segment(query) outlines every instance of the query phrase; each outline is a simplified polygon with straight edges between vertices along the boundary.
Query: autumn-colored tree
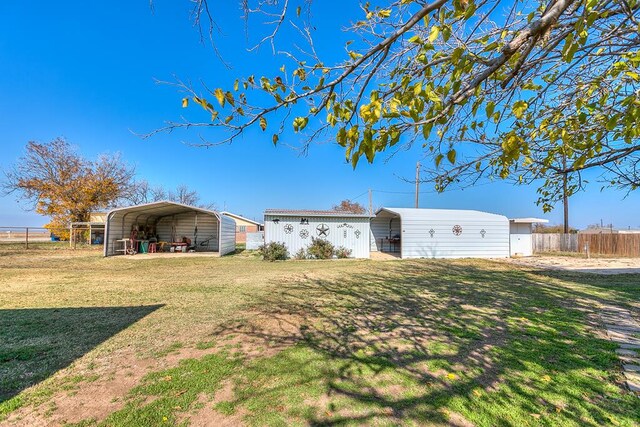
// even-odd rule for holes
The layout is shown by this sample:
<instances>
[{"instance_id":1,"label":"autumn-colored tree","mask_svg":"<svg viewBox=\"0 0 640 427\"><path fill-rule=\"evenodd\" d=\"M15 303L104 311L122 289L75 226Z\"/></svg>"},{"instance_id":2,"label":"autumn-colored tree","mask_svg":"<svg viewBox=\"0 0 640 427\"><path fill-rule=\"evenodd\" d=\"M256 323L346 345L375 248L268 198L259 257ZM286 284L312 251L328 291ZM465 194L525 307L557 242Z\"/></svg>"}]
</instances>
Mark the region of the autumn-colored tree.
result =
<instances>
[{"instance_id":1,"label":"autumn-colored tree","mask_svg":"<svg viewBox=\"0 0 640 427\"><path fill-rule=\"evenodd\" d=\"M68 237L69 222L81 222L88 221L90 212L111 207L124 193L129 186L134 174L133 168L125 164L118 155L101 155L94 162L81 157L62 137L47 143L29 142L26 147L26 152L9 171L5 171L5 181L1 184L5 194L16 193L19 199L28 202L37 213L50 217L51 221L45 227L63 237Z\"/></svg>"},{"instance_id":2,"label":"autumn-colored tree","mask_svg":"<svg viewBox=\"0 0 640 427\"><path fill-rule=\"evenodd\" d=\"M312 7L327 7L321 2L239 0L255 27L267 29L254 48L269 47L282 56L282 67L256 70L256 75L240 76L231 87L214 87L211 83L198 86L178 81L177 85L188 95L181 101L184 108L192 105L204 112L202 119L171 122L162 130L199 129L198 145L212 145L233 141L250 128L259 128L276 145L290 127L307 143L328 134L340 145L354 168L362 157L371 163L379 153L418 143L432 160L429 178L440 192L452 185L471 185L481 177L539 185L539 203L548 211L555 202L585 187L582 171L597 170L604 185L632 190L640 187L640 36L640 2L636 0L540 0L505 2L501 0L392 0L362 3L362 15L344 29L350 35L343 58L337 61L324 59L313 43ZM216 10L205 0L197 0L193 14L198 24L215 28ZM299 37L279 37L281 28L290 23ZM202 134L203 129L223 129L226 133Z\"/></svg>"},{"instance_id":3,"label":"autumn-colored tree","mask_svg":"<svg viewBox=\"0 0 640 427\"><path fill-rule=\"evenodd\" d=\"M366 209L361 204L357 202L353 202L347 199L341 201L339 205L334 205L332 209L336 211L353 213L358 214L362 214L366 212Z\"/></svg>"}]
</instances>

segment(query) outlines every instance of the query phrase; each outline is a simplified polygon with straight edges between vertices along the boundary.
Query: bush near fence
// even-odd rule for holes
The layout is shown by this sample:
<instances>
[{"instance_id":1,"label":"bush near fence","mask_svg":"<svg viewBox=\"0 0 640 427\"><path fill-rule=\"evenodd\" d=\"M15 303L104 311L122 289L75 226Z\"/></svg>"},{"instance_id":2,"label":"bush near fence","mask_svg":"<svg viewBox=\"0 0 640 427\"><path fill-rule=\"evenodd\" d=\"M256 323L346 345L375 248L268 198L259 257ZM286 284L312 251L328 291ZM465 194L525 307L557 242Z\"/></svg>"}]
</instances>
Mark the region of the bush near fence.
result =
<instances>
[{"instance_id":1,"label":"bush near fence","mask_svg":"<svg viewBox=\"0 0 640 427\"><path fill-rule=\"evenodd\" d=\"M533 233L533 249L534 253L554 252L575 252L586 253L587 249L592 254L607 255L629 257L640 257L640 234L577 234Z\"/></svg>"}]
</instances>

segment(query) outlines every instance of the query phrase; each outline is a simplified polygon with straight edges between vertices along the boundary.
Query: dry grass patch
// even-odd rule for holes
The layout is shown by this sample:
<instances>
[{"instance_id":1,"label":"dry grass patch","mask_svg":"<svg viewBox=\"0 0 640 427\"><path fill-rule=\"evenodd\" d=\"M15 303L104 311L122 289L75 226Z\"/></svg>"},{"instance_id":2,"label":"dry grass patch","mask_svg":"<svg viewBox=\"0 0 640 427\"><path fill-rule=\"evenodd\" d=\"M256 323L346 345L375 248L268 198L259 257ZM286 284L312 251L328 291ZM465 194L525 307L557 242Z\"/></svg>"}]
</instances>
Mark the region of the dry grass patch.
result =
<instances>
[{"instance_id":1,"label":"dry grass patch","mask_svg":"<svg viewBox=\"0 0 640 427\"><path fill-rule=\"evenodd\" d=\"M1 330L0 351L10 354L0 367L13 384L0 409L13 423L36 422L145 426L165 423L275 425L335 424L520 425L636 425L639 401L616 384L618 368L613 345L595 334L599 325L593 316L599 304L610 303L633 308L640 294L637 276L594 277L575 273L549 272L486 261L404 261L286 262L264 263L247 254L220 258L104 259L94 253L61 251L33 256L26 252L0 257L0 322L9 327ZM87 392L101 393L111 402L83 412L65 412ZM36 322L38 310L58 310L55 323ZM38 373L38 378L23 375L21 369ZM108 383L122 383L122 389L109 389Z\"/></svg>"}]
</instances>

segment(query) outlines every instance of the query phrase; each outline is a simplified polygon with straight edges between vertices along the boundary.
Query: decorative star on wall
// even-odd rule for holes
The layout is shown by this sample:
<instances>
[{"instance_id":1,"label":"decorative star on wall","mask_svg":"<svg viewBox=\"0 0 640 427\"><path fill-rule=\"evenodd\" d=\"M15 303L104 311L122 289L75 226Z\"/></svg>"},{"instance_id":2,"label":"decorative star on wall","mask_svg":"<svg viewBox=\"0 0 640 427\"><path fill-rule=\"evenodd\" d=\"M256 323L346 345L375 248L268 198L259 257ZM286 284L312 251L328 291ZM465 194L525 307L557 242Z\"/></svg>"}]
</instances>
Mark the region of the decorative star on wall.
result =
<instances>
[{"instance_id":1,"label":"decorative star on wall","mask_svg":"<svg viewBox=\"0 0 640 427\"><path fill-rule=\"evenodd\" d=\"M306 229L302 229L299 233L299 234L302 239L306 239L309 235L309 231Z\"/></svg>"},{"instance_id":2,"label":"decorative star on wall","mask_svg":"<svg viewBox=\"0 0 640 427\"><path fill-rule=\"evenodd\" d=\"M463 230L462 231L462 227L459 225L455 225L452 229L453 234L457 236L461 235Z\"/></svg>"},{"instance_id":3,"label":"decorative star on wall","mask_svg":"<svg viewBox=\"0 0 640 427\"><path fill-rule=\"evenodd\" d=\"M329 227L325 224L323 223L319 225L316 228L317 235L320 237L327 237L329 233Z\"/></svg>"},{"instance_id":4,"label":"decorative star on wall","mask_svg":"<svg viewBox=\"0 0 640 427\"><path fill-rule=\"evenodd\" d=\"M291 234L293 231L293 226L291 224L287 224L284 226L284 230L286 234Z\"/></svg>"}]
</instances>

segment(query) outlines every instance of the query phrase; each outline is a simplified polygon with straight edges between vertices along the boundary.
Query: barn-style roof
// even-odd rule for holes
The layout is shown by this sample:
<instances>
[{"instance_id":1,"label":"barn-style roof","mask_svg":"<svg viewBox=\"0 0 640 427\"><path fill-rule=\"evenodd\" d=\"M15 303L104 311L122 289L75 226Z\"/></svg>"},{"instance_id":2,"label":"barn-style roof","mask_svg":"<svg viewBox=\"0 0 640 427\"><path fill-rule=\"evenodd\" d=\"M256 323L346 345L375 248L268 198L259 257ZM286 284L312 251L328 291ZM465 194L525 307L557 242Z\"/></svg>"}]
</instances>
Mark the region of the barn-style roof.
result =
<instances>
[{"instance_id":1,"label":"barn-style roof","mask_svg":"<svg viewBox=\"0 0 640 427\"><path fill-rule=\"evenodd\" d=\"M254 224L258 226L262 226L263 224L254 220L250 219L234 213L226 211L221 211L220 214L228 216L234 218L244 221Z\"/></svg>"}]
</instances>

